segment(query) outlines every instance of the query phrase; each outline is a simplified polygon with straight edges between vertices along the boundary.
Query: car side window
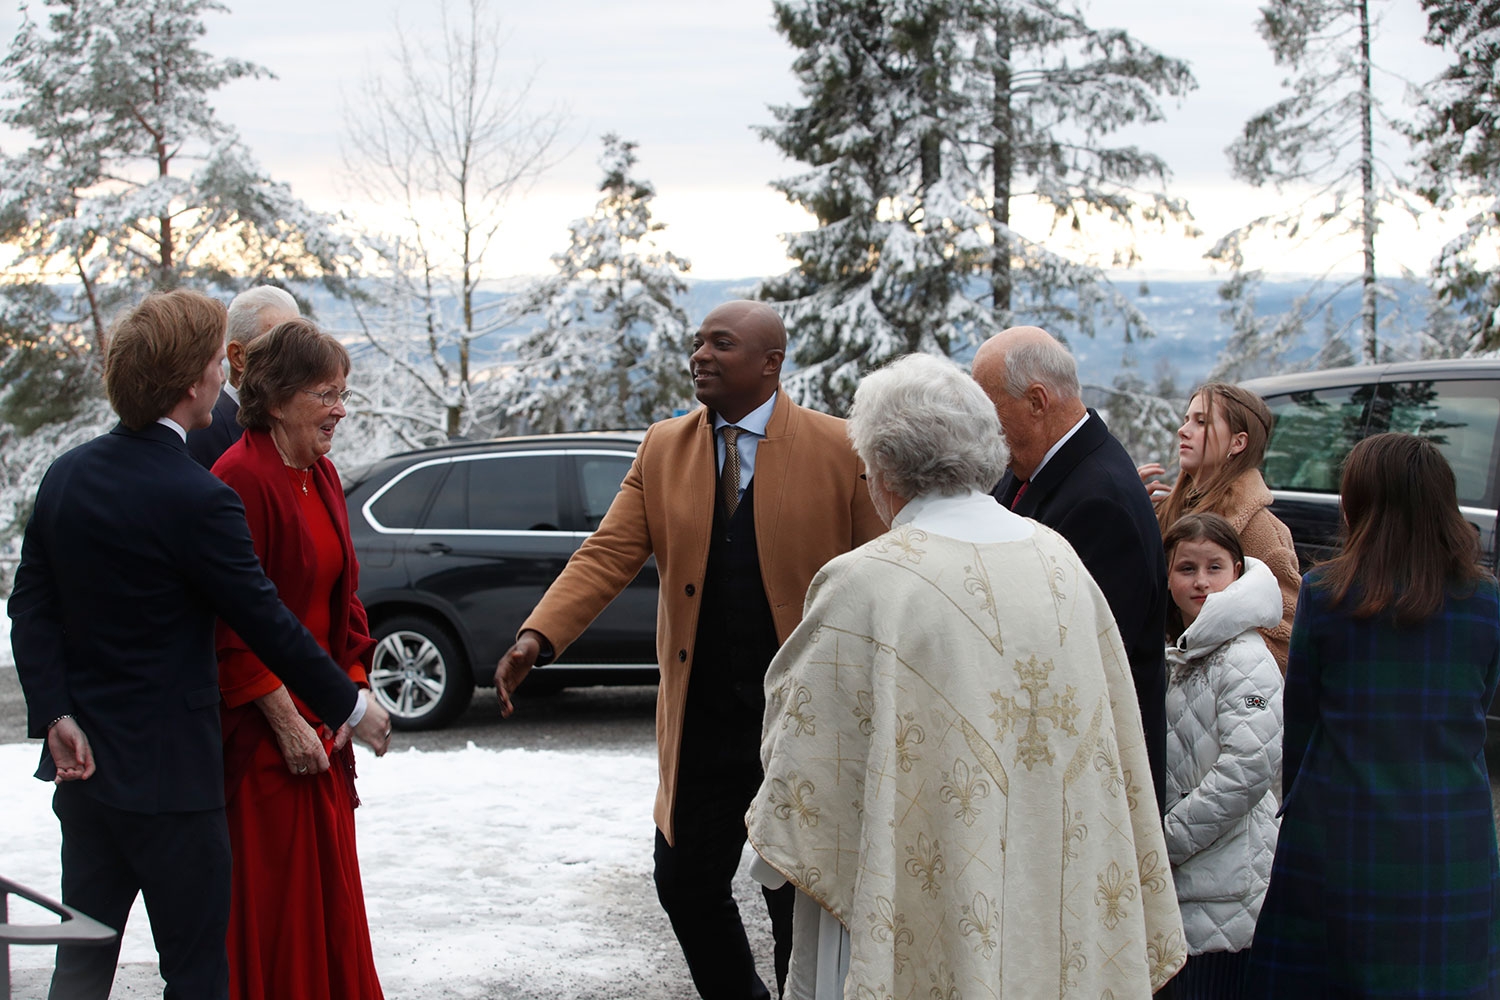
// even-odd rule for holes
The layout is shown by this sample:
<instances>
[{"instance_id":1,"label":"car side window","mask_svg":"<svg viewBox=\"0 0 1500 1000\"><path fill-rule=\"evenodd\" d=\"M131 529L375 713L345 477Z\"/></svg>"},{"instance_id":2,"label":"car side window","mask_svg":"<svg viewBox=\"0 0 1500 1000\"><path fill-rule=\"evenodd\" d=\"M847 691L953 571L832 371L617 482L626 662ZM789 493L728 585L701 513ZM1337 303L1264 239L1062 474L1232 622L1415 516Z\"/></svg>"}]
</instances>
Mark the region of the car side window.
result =
<instances>
[{"instance_id":1,"label":"car side window","mask_svg":"<svg viewBox=\"0 0 1500 1000\"><path fill-rule=\"evenodd\" d=\"M1270 488L1295 491L1337 493L1344 459L1362 435L1368 409L1375 390L1372 384L1297 392L1266 397L1265 401L1275 417L1263 468L1264 479Z\"/></svg>"},{"instance_id":2,"label":"car side window","mask_svg":"<svg viewBox=\"0 0 1500 1000\"><path fill-rule=\"evenodd\" d=\"M451 462L449 466L449 473L436 493L422 527L428 530L461 530L468 527L468 469L472 462Z\"/></svg>"},{"instance_id":3,"label":"car side window","mask_svg":"<svg viewBox=\"0 0 1500 1000\"><path fill-rule=\"evenodd\" d=\"M585 525L588 531L596 530L617 494L633 460L629 455L593 455L577 455L577 464Z\"/></svg>"},{"instance_id":4,"label":"car side window","mask_svg":"<svg viewBox=\"0 0 1500 1000\"><path fill-rule=\"evenodd\" d=\"M1386 430L1413 434L1431 441L1449 462L1456 477L1459 503L1471 506L1496 507L1494 477L1497 443L1500 439L1500 395L1494 382L1478 381L1427 381L1382 383L1379 411L1384 420L1376 421L1371 432Z\"/></svg>"},{"instance_id":5,"label":"car side window","mask_svg":"<svg viewBox=\"0 0 1500 1000\"><path fill-rule=\"evenodd\" d=\"M561 531L560 502L558 484L562 454L544 455L493 456L468 462L468 527L474 530L522 531Z\"/></svg>"},{"instance_id":6,"label":"car side window","mask_svg":"<svg viewBox=\"0 0 1500 1000\"><path fill-rule=\"evenodd\" d=\"M433 488L447 470L447 463L438 462L415 468L389 486L369 507L369 513L379 526L389 529L415 529L419 524Z\"/></svg>"}]
</instances>

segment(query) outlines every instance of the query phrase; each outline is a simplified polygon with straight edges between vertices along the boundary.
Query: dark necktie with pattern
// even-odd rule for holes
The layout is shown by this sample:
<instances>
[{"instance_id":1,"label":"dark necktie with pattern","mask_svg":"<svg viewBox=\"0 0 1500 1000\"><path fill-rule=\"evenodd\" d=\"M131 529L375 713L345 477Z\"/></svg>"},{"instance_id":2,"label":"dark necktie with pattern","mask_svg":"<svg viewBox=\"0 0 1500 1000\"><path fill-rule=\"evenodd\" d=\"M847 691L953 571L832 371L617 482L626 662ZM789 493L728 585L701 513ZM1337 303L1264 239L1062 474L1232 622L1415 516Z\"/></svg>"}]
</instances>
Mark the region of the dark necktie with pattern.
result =
<instances>
[{"instance_id":1,"label":"dark necktie with pattern","mask_svg":"<svg viewBox=\"0 0 1500 1000\"><path fill-rule=\"evenodd\" d=\"M727 517L732 518L736 512L740 497L740 457L737 447L737 438L741 429L734 426L727 425L721 428L725 444L725 458L720 478L720 490Z\"/></svg>"}]
</instances>

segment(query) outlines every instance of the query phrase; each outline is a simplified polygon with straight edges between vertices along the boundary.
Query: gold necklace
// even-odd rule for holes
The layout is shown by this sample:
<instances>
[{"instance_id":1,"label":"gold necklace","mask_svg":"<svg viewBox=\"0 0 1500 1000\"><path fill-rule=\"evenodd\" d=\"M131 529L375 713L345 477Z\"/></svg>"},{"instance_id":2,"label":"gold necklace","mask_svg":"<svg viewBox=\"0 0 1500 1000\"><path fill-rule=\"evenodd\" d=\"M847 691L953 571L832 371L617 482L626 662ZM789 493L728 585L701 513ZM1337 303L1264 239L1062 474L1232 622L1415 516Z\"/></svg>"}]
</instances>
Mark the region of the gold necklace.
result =
<instances>
[{"instance_id":1,"label":"gold necklace","mask_svg":"<svg viewBox=\"0 0 1500 1000\"><path fill-rule=\"evenodd\" d=\"M301 469L301 476L300 487L303 495L308 495L309 491L310 469Z\"/></svg>"}]
</instances>

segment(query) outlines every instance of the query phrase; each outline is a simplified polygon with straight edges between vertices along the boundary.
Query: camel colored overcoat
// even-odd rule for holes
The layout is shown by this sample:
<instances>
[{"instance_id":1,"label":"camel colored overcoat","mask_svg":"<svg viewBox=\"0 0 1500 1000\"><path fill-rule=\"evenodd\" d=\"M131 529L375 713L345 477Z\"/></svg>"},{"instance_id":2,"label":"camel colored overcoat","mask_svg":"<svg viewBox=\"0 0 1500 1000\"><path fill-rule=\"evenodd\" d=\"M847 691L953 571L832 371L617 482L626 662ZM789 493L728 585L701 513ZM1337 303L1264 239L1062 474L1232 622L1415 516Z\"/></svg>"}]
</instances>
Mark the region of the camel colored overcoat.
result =
<instances>
[{"instance_id":1,"label":"camel colored overcoat","mask_svg":"<svg viewBox=\"0 0 1500 1000\"><path fill-rule=\"evenodd\" d=\"M656 559L660 582L656 649L661 674L657 706L659 781L653 817L669 843L674 843L673 819L680 746L689 677L693 669L714 669L715 663L694 663L694 646L711 536L718 473L711 411L704 406L687 415L658 422L649 428L618 494L597 530L585 541L521 627L542 633L559 656L633 579L652 554ZM885 531L874 509L842 420L796 405L780 390L764 438L758 445L753 475L755 527L762 581L780 643L800 624L808 583L825 563Z\"/></svg>"}]
</instances>

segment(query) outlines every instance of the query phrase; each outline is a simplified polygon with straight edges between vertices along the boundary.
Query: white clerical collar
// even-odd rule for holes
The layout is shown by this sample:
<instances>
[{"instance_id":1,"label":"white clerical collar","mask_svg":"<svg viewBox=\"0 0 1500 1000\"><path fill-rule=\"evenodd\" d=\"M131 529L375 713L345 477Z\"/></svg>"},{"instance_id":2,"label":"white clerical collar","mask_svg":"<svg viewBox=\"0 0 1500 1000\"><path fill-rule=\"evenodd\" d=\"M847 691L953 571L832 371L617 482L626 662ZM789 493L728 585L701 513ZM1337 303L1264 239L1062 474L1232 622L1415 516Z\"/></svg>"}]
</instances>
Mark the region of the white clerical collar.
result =
<instances>
[{"instance_id":1,"label":"white clerical collar","mask_svg":"<svg viewBox=\"0 0 1500 1000\"><path fill-rule=\"evenodd\" d=\"M967 493L949 496L930 494L912 499L893 517L892 527L907 525L917 529L971 543L988 543L1018 540L1030 536L1033 530L1032 523L1007 509L987 493L972 490Z\"/></svg>"},{"instance_id":2,"label":"white clerical collar","mask_svg":"<svg viewBox=\"0 0 1500 1000\"><path fill-rule=\"evenodd\" d=\"M223 391L233 399L237 406L240 404L240 397L238 389L226 379L222 387Z\"/></svg>"},{"instance_id":3,"label":"white clerical collar","mask_svg":"<svg viewBox=\"0 0 1500 1000\"><path fill-rule=\"evenodd\" d=\"M1032 472L1029 479L1034 480L1047 463L1078 431L1089 419L1089 415L1086 409L1084 416L1077 423L1052 445Z\"/></svg>"},{"instance_id":4,"label":"white clerical collar","mask_svg":"<svg viewBox=\"0 0 1500 1000\"><path fill-rule=\"evenodd\" d=\"M187 439L187 430L169 417L164 416L159 418L156 422L172 429L185 443Z\"/></svg>"},{"instance_id":5,"label":"white clerical collar","mask_svg":"<svg viewBox=\"0 0 1500 1000\"><path fill-rule=\"evenodd\" d=\"M733 426L765 438L768 424L776 402L777 394L774 390L771 397L740 420L732 422ZM732 424L715 411L713 425L716 433L720 427Z\"/></svg>"}]
</instances>

